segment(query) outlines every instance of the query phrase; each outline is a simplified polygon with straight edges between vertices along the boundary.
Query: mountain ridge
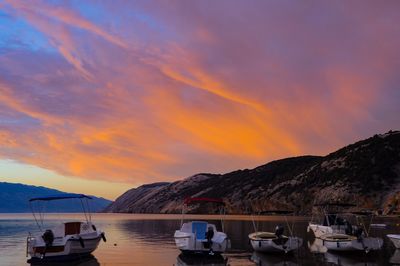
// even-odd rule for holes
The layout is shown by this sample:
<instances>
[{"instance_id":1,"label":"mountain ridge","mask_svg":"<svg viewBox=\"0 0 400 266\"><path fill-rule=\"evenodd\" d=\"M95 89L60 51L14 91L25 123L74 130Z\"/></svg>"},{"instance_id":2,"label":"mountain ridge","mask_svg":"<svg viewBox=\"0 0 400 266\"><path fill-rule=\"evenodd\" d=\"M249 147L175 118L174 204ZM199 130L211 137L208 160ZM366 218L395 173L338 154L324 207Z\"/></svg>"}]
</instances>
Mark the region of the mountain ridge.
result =
<instances>
[{"instance_id":1,"label":"mountain ridge","mask_svg":"<svg viewBox=\"0 0 400 266\"><path fill-rule=\"evenodd\" d=\"M314 203L330 201L357 202L359 208L367 208L382 209L387 212L398 207L400 200L400 184L400 131L389 131L348 145L324 156L317 156L307 155L276 160L252 169L237 170L226 174L198 174L175 182L159 184L153 187L149 184L129 190L129 194L125 193L103 211L108 212L147 213L179 213L183 199L190 196L213 197L223 197L226 201L228 212L240 214L267 209L283 208L288 209L295 209L300 214L309 214Z\"/></svg>"},{"instance_id":2,"label":"mountain ridge","mask_svg":"<svg viewBox=\"0 0 400 266\"><path fill-rule=\"evenodd\" d=\"M21 213L30 212L29 199L35 197L40 197L58 194L67 193L62 191L41 186L36 186L19 183L0 182L0 213ZM70 212L81 212L81 206L72 205L64 200L53 202L47 206L46 211L49 212ZM93 198L90 203L91 210L96 212L102 210L112 202L101 197L90 196ZM71 193L75 195L80 193Z\"/></svg>"}]
</instances>

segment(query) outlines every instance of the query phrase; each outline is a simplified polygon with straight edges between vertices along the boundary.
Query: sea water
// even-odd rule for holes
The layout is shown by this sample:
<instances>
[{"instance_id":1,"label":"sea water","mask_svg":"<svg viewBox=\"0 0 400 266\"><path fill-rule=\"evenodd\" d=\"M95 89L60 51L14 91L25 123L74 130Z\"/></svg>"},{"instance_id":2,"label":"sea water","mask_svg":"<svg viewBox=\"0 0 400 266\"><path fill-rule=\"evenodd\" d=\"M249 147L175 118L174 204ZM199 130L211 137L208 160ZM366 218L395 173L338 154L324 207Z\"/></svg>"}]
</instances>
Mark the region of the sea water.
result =
<instances>
[{"instance_id":1,"label":"sea water","mask_svg":"<svg viewBox=\"0 0 400 266\"><path fill-rule=\"evenodd\" d=\"M309 218L305 217L293 217L287 220L283 217L257 217L257 221L253 224L251 216L225 216L223 226L231 241L232 248L224 254L222 260L214 261L204 260L197 258L182 256L175 246L173 237L175 230L180 228L182 215L125 214L94 214L92 218L94 224L106 234L107 242L102 241L92 257L71 263L56 265L73 265L88 266L105 265L109 266L120 265L244 265L382 265L400 264L400 252L396 250L387 238L385 234L400 233L399 218L382 218L376 222L389 224L386 229L371 229L370 236L381 237L384 241L383 250L367 254L343 254L330 252L320 253L310 250L316 245L313 235L306 230ZM29 233L34 234L40 232L31 214L0 214L0 266L19 266L27 265L26 248L26 238ZM290 255L274 255L260 254L253 252L248 240L248 234L254 231L254 226L263 231L274 231L276 224L282 224L286 226L286 234L288 234L288 226L293 227L294 234L304 239L303 246L297 251ZM65 221L83 220L84 216L80 214L45 214L45 226L49 228ZM205 220L215 223L220 230L222 225L219 216L190 215L184 218L196 220Z\"/></svg>"}]
</instances>

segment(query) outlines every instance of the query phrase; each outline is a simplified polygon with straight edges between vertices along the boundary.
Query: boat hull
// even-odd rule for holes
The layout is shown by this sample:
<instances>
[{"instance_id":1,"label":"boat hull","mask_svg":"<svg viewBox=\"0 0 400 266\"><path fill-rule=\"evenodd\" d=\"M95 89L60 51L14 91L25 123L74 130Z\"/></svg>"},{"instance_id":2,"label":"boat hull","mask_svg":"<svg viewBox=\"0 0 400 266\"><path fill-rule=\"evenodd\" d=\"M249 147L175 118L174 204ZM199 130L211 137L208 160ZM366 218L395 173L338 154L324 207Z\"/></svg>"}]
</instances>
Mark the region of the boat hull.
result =
<instances>
[{"instance_id":1,"label":"boat hull","mask_svg":"<svg viewBox=\"0 0 400 266\"><path fill-rule=\"evenodd\" d=\"M358 239L352 236L342 235L326 235L322 237L323 245L325 247L330 251L346 251L344 252L353 251L363 251L367 252L381 249L383 244L383 240L379 238L365 237Z\"/></svg>"},{"instance_id":2,"label":"boat hull","mask_svg":"<svg viewBox=\"0 0 400 266\"><path fill-rule=\"evenodd\" d=\"M287 253L294 250L298 249L302 245L303 239L296 237L289 237L283 236L279 238L272 233L268 232L256 232L249 235L250 242L254 250L258 252L267 253Z\"/></svg>"},{"instance_id":3,"label":"boat hull","mask_svg":"<svg viewBox=\"0 0 400 266\"><path fill-rule=\"evenodd\" d=\"M400 235L392 234L390 234L386 236L391 240L391 241L397 249L400 249Z\"/></svg>"},{"instance_id":4,"label":"boat hull","mask_svg":"<svg viewBox=\"0 0 400 266\"><path fill-rule=\"evenodd\" d=\"M63 242L54 241L53 245L47 247L41 243L36 243L36 241L28 241L28 253L32 259L44 259L51 260L49 259L61 260L65 260L72 259L78 256L87 256L91 254L98 246L100 241L101 241L102 235L100 234L96 236L91 238L83 238L80 241L79 238L70 238Z\"/></svg>"},{"instance_id":5,"label":"boat hull","mask_svg":"<svg viewBox=\"0 0 400 266\"><path fill-rule=\"evenodd\" d=\"M219 234L219 238L224 240L217 242L213 241L210 247L207 247L206 242L201 240L196 240L195 235L192 233L183 232L179 230L177 230L174 235L175 245L176 243L177 248L181 250L185 254L194 254L213 255L217 255L222 253L226 251L230 246L230 242L225 233L220 232L216 233Z\"/></svg>"}]
</instances>

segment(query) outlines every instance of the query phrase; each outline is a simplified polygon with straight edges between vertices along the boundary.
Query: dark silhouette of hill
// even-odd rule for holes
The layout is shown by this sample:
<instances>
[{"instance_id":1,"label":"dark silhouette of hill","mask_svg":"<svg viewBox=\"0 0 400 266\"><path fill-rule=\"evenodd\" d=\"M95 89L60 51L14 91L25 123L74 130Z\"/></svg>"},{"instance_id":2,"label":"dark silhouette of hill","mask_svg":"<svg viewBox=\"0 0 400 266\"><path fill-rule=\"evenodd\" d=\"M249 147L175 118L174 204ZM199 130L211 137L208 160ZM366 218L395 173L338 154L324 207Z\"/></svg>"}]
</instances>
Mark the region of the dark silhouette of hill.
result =
<instances>
[{"instance_id":1,"label":"dark silhouette of hill","mask_svg":"<svg viewBox=\"0 0 400 266\"><path fill-rule=\"evenodd\" d=\"M65 193L61 191L44 187L41 187L28 185L12 183L0 182L0 213L13 213L30 212L29 199L35 197L41 197L58 194ZM45 207L44 212L81 212L82 208L80 201L77 198L72 200L64 200L47 202L47 203L43 205ZM102 210L112 202L103 198L94 197L90 202L90 206L92 211L96 212Z\"/></svg>"}]
</instances>

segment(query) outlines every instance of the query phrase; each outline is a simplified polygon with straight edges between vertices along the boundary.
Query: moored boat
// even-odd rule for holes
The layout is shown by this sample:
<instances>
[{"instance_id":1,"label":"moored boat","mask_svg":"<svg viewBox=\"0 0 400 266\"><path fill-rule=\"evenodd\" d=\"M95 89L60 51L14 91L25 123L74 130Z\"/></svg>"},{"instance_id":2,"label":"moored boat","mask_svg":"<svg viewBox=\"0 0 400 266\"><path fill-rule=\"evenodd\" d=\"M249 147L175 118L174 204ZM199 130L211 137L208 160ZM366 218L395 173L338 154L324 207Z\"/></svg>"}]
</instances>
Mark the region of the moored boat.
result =
<instances>
[{"instance_id":1,"label":"moored boat","mask_svg":"<svg viewBox=\"0 0 400 266\"><path fill-rule=\"evenodd\" d=\"M223 221L221 220L222 231L218 231L216 225L205 221L195 221L183 222L184 218L183 216L180 229L175 231L174 237L177 248L186 254L198 254L210 256L218 255L226 251L230 246L230 241L227 235L223 231ZM182 212L184 217L186 207L198 203L212 203L220 206L220 214L224 214L224 203L222 199L206 198L187 198L184 202Z\"/></svg>"},{"instance_id":2,"label":"moored boat","mask_svg":"<svg viewBox=\"0 0 400 266\"><path fill-rule=\"evenodd\" d=\"M314 215L309 224L306 230L312 232L316 238L321 238L323 235L336 233L337 234L346 234L346 227L349 226L347 221L340 215L343 208L355 207L357 205L347 203L333 202L328 202L330 203L316 204L313 206L320 208L320 212L323 220L319 222L314 220Z\"/></svg>"},{"instance_id":3,"label":"moored boat","mask_svg":"<svg viewBox=\"0 0 400 266\"><path fill-rule=\"evenodd\" d=\"M349 223L347 223L344 234L342 233L329 233L321 236L322 241L324 246L330 251L363 251L367 253L371 251L380 250L383 245L383 239L375 237L370 237L368 233L369 229L361 217L370 216L372 221L372 212L360 211L362 212L355 212L349 213L355 216L357 226L353 226Z\"/></svg>"},{"instance_id":4,"label":"moored boat","mask_svg":"<svg viewBox=\"0 0 400 266\"><path fill-rule=\"evenodd\" d=\"M253 222L255 232L248 235L249 240L251 245L255 251L259 252L274 253L287 253L297 249L302 245L303 241L301 238L293 236L293 231L291 230L291 235L289 236L284 235L284 226L280 225L277 225L274 232L259 231L253 219ZM293 213L287 211L264 211L259 214L284 214ZM287 222L289 230L291 228ZM287 221L286 217L285 215L286 223Z\"/></svg>"},{"instance_id":5,"label":"moored boat","mask_svg":"<svg viewBox=\"0 0 400 266\"><path fill-rule=\"evenodd\" d=\"M382 248L383 243L382 239L378 238L370 237L357 237L352 235L342 234L327 234L321 237L324 246L330 251L363 251L367 253L374 250L378 250Z\"/></svg>"},{"instance_id":6,"label":"moored boat","mask_svg":"<svg viewBox=\"0 0 400 266\"><path fill-rule=\"evenodd\" d=\"M294 250L299 248L302 244L302 239L297 237L290 237L283 235L276 235L276 233L268 232L255 232L248 235L250 242L254 250L258 252L282 252L287 253Z\"/></svg>"},{"instance_id":7,"label":"moored boat","mask_svg":"<svg viewBox=\"0 0 400 266\"><path fill-rule=\"evenodd\" d=\"M39 229L40 233L36 235L29 235L27 238L27 255L31 256L28 262L49 261L66 261L89 256L98 246L102 238L106 242L105 234L94 225L91 220L91 215L89 211L89 205L88 201L91 197L81 194L70 194L66 193L52 196L33 198L30 201L32 212ZM68 221L58 225L50 229L44 228L44 214L40 213L38 218L32 206L33 202L45 202L65 199L79 199L82 205L83 211L85 215L85 221Z\"/></svg>"}]
</instances>

